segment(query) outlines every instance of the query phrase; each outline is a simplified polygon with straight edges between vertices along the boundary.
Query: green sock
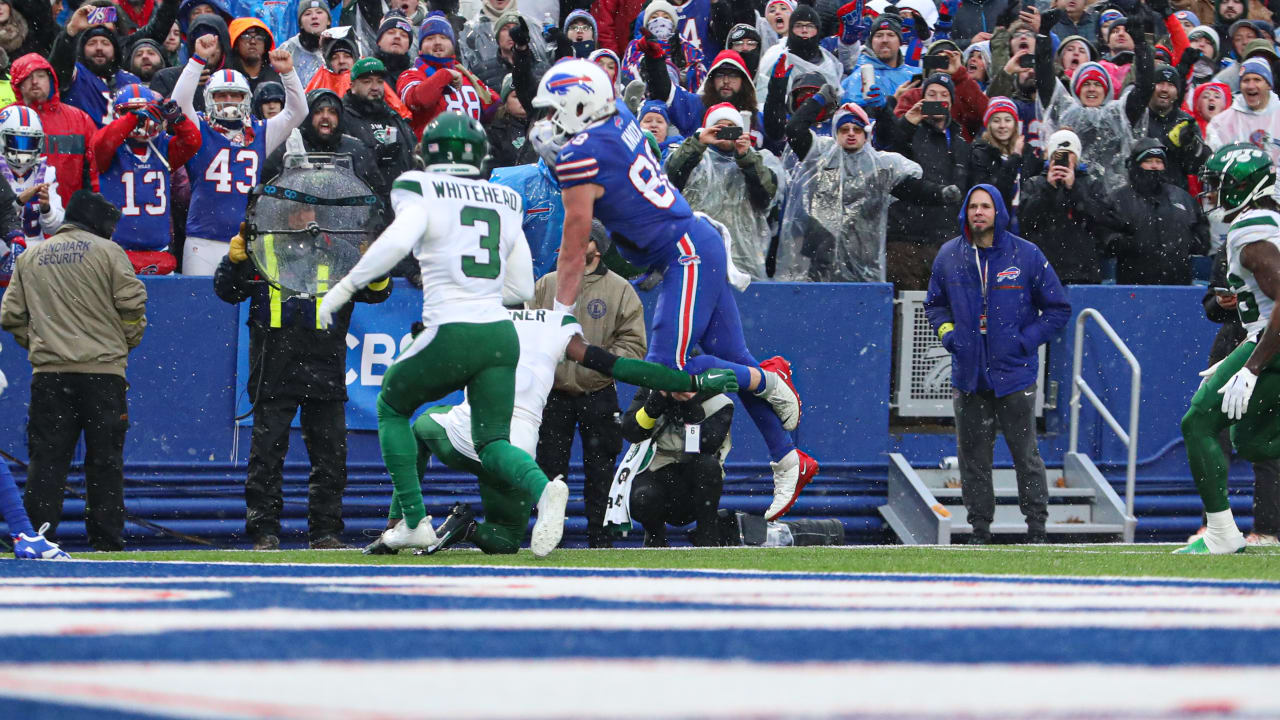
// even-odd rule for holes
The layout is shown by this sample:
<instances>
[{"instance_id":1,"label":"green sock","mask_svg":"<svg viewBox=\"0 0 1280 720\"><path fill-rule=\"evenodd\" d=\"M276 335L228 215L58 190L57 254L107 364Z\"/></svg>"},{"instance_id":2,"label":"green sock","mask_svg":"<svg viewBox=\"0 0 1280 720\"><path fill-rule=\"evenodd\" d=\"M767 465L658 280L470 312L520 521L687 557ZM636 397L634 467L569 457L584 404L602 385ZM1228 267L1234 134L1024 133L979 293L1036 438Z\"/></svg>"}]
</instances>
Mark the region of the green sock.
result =
<instances>
[{"instance_id":1,"label":"green sock","mask_svg":"<svg viewBox=\"0 0 1280 720\"><path fill-rule=\"evenodd\" d=\"M1228 464L1220 446L1217 437L1224 424L1225 416L1218 412L1199 410L1194 403L1182 420L1181 426L1189 464L1197 489L1202 499L1206 512L1218 512L1229 509L1227 490Z\"/></svg>"},{"instance_id":2,"label":"green sock","mask_svg":"<svg viewBox=\"0 0 1280 720\"><path fill-rule=\"evenodd\" d=\"M479 523L471 539L473 544L487 554L513 554L518 551L524 532L515 533L509 528L488 523Z\"/></svg>"},{"instance_id":3,"label":"green sock","mask_svg":"<svg viewBox=\"0 0 1280 720\"><path fill-rule=\"evenodd\" d=\"M377 401L378 435L384 463L392 479L400 509L409 528L415 528L425 516L425 509L422 500L420 476L416 474L418 466L418 443L411 428L408 416L399 412L389 405L380 393Z\"/></svg>"},{"instance_id":4,"label":"green sock","mask_svg":"<svg viewBox=\"0 0 1280 720\"><path fill-rule=\"evenodd\" d=\"M485 445L479 453L484 470L509 485L525 492L532 502L536 502L548 482L547 477L529 454L514 446L508 440L494 440Z\"/></svg>"}]
</instances>

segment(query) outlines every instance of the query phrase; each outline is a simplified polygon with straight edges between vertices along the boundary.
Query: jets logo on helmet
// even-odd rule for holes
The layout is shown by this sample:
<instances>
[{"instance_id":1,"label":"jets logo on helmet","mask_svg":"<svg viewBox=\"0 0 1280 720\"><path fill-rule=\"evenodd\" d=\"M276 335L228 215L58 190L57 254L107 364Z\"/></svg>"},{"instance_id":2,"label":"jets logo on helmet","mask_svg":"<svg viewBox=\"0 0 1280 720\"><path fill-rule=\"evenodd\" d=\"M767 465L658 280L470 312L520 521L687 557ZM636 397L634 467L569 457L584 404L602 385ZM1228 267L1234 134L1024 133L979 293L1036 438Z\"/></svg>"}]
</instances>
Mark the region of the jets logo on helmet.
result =
<instances>
[{"instance_id":1,"label":"jets logo on helmet","mask_svg":"<svg viewBox=\"0 0 1280 720\"><path fill-rule=\"evenodd\" d=\"M0 112L0 143L3 147L3 155L8 166L17 173L24 174L37 164L44 151L45 137L41 121L34 111L24 106L11 105Z\"/></svg>"},{"instance_id":2,"label":"jets logo on helmet","mask_svg":"<svg viewBox=\"0 0 1280 720\"><path fill-rule=\"evenodd\" d=\"M1269 155L1250 143L1238 143L1222 147L1207 161L1201 174L1204 190L1199 197L1214 199L1213 204L1207 210L1222 208L1228 221L1261 199L1271 197L1276 185L1276 172Z\"/></svg>"},{"instance_id":3,"label":"jets logo on helmet","mask_svg":"<svg viewBox=\"0 0 1280 720\"><path fill-rule=\"evenodd\" d=\"M205 87L205 106L208 117L216 122L231 124L243 122L249 119L251 110L251 91L248 83L241 73L234 70L224 69L213 73ZM216 99L221 94L222 100Z\"/></svg>"},{"instance_id":4,"label":"jets logo on helmet","mask_svg":"<svg viewBox=\"0 0 1280 720\"><path fill-rule=\"evenodd\" d=\"M547 71L539 82L538 91L533 101L534 107L547 112L546 119L550 121L555 131L555 138L560 144L585 129L588 125L603 119L616 112L613 83L603 69L589 60L573 59L558 63Z\"/></svg>"},{"instance_id":5,"label":"jets logo on helmet","mask_svg":"<svg viewBox=\"0 0 1280 720\"><path fill-rule=\"evenodd\" d=\"M158 94L146 87L136 83L127 85L115 94L112 105L113 118L118 118L137 110L149 107L153 108L160 103L162 99ZM143 118L130 134L131 139L145 142L154 138L158 135L161 129L160 123L155 119L158 115L158 111L151 113L154 117Z\"/></svg>"}]
</instances>

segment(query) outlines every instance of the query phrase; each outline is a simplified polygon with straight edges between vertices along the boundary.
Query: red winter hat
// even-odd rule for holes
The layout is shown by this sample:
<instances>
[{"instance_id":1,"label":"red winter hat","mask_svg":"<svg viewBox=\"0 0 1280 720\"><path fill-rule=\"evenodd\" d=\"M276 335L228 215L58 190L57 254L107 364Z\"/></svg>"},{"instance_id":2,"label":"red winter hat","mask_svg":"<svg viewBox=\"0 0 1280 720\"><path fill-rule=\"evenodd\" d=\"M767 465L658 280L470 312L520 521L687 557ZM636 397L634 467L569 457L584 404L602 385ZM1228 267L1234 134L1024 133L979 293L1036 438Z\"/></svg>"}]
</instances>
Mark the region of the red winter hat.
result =
<instances>
[{"instance_id":1,"label":"red winter hat","mask_svg":"<svg viewBox=\"0 0 1280 720\"><path fill-rule=\"evenodd\" d=\"M725 102L711 106L705 113L703 121L703 128L709 128L713 126L721 120L727 119L733 122L737 126L745 131L741 111L736 107L730 103Z\"/></svg>"},{"instance_id":2,"label":"red winter hat","mask_svg":"<svg viewBox=\"0 0 1280 720\"><path fill-rule=\"evenodd\" d=\"M1004 112L1012 115L1016 122L1019 118L1019 113L1016 105L1010 98L1003 96L997 96L990 99L983 118L983 126L989 125L991 119L994 114Z\"/></svg>"},{"instance_id":3,"label":"red winter hat","mask_svg":"<svg viewBox=\"0 0 1280 720\"><path fill-rule=\"evenodd\" d=\"M745 61L737 51L731 50L722 50L715 58L706 77L710 78L719 68L726 66L731 67L739 71L746 79L751 80L751 75L747 72Z\"/></svg>"}]
</instances>

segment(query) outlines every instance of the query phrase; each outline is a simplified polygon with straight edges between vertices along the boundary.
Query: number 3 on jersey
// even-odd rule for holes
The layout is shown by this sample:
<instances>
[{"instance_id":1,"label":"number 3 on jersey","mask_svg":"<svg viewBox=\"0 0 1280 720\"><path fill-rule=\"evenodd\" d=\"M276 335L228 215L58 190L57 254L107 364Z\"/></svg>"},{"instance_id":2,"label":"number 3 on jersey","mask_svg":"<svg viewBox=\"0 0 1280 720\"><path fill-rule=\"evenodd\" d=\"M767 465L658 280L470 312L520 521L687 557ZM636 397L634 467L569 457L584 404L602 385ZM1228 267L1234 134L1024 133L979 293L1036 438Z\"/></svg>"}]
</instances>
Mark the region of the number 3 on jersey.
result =
<instances>
[{"instance_id":1,"label":"number 3 on jersey","mask_svg":"<svg viewBox=\"0 0 1280 720\"><path fill-rule=\"evenodd\" d=\"M666 179L649 154L647 146L644 152L636 156L628 172L628 177L632 183L650 203L661 209L666 209L672 207L676 197L667 184Z\"/></svg>"},{"instance_id":2,"label":"number 3 on jersey","mask_svg":"<svg viewBox=\"0 0 1280 720\"><path fill-rule=\"evenodd\" d=\"M462 207L460 218L460 224L465 227L475 227L477 223L483 223L486 229L479 239L480 252L477 257L465 256L461 259L462 272L467 277L492 280L499 276L501 268L501 259L499 255L501 234L501 221L499 213L495 209L470 206ZM487 256L483 261L478 259L479 255L484 255L487 250Z\"/></svg>"},{"instance_id":3,"label":"number 3 on jersey","mask_svg":"<svg viewBox=\"0 0 1280 720\"><path fill-rule=\"evenodd\" d=\"M230 148L222 148L214 157L207 167L204 180L213 183L216 192L231 193L234 179L235 192L247 195L257 183L259 158L257 150L241 149L236 152L233 165ZM244 181L233 178L233 170L243 170Z\"/></svg>"}]
</instances>

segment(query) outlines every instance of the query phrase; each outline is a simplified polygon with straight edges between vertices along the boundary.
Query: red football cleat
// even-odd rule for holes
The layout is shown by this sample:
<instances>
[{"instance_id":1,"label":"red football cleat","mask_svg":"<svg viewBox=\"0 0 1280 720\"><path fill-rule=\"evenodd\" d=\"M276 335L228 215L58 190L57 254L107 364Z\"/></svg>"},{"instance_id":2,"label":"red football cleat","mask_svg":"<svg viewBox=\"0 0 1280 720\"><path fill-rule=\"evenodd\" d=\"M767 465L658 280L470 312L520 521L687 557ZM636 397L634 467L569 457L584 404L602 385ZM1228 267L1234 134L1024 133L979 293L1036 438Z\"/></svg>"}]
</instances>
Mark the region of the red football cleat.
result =
<instances>
[{"instance_id":1,"label":"red football cleat","mask_svg":"<svg viewBox=\"0 0 1280 720\"><path fill-rule=\"evenodd\" d=\"M771 463L774 473L774 499L764 516L767 521L773 521L785 515L793 506L803 490L819 470L819 463L801 450L795 449L777 463Z\"/></svg>"},{"instance_id":2,"label":"red football cleat","mask_svg":"<svg viewBox=\"0 0 1280 720\"><path fill-rule=\"evenodd\" d=\"M800 397L793 383L791 367L788 361L780 356L775 356L760 363L760 368L764 371L776 374L783 382L775 387L772 391L758 394L762 398L769 402L782 422L785 430L792 431L797 428L801 416L802 408Z\"/></svg>"}]
</instances>

